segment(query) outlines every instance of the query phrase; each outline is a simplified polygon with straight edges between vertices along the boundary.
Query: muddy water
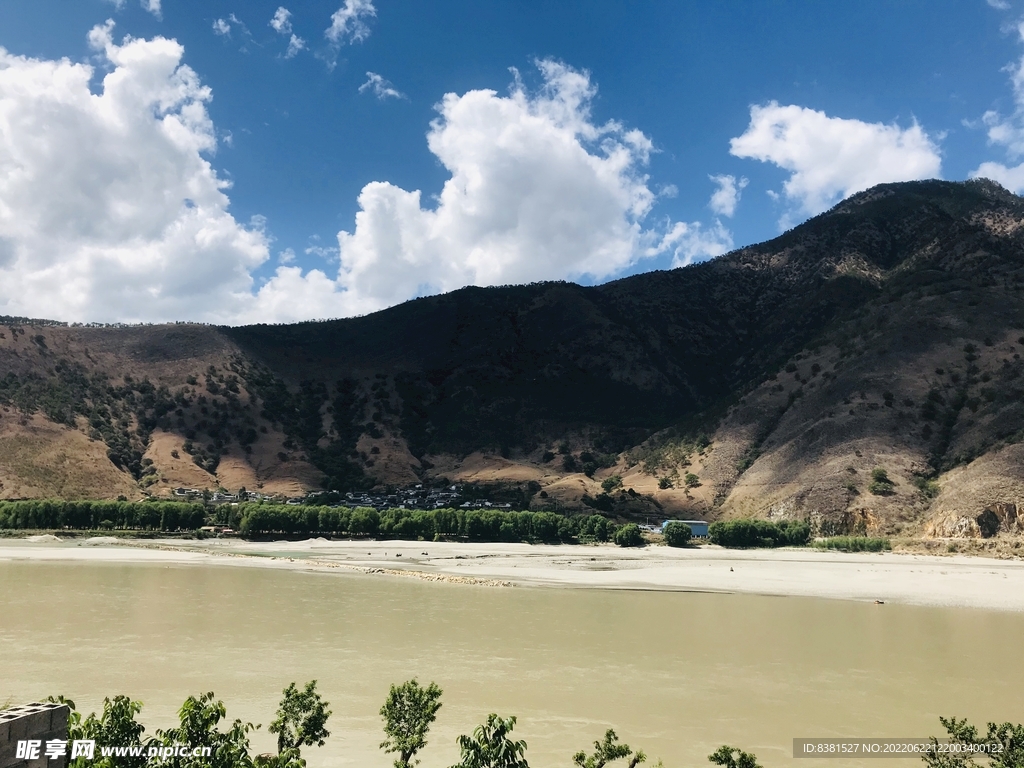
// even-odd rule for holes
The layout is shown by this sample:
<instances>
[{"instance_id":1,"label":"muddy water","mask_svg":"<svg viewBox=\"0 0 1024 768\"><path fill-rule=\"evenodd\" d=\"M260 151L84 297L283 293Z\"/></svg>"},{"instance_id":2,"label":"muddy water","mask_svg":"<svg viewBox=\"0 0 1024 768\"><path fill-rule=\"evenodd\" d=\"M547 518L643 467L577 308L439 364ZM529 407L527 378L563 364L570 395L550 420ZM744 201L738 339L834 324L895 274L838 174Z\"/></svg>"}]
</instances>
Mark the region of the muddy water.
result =
<instances>
[{"instance_id":1,"label":"muddy water","mask_svg":"<svg viewBox=\"0 0 1024 768\"><path fill-rule=\"evenodd\" d=\"M737 595L483 587L419 582L413 579L196 566L0 562L0 702L21 703L62 692L88 710L100 706L103 696L125 693L144 701L143 719L150 728L168 726L185 695L212 690L227 702L229 716L267 724L286 683L316 678L334 713L328 745L307 755L311 766L389 766L392 760L376 750L382 736L377 712L391 683L415 677L442 685L445 701L423 756L423 768L439 768L456 762L455 738L494 712L518 715L517 734L529 744L528 757L535 768L571 765L570 755L611 728L669 768L706 765L705 756L723 742L754 750L767 768L851 765L857 761L792 761L792 738L813 736L906 737L936 734L940 713L983 720L1024 720L1024 614ZM254 741L263 750L274 743L263 729Z\"/></svg>"}]
</instances>

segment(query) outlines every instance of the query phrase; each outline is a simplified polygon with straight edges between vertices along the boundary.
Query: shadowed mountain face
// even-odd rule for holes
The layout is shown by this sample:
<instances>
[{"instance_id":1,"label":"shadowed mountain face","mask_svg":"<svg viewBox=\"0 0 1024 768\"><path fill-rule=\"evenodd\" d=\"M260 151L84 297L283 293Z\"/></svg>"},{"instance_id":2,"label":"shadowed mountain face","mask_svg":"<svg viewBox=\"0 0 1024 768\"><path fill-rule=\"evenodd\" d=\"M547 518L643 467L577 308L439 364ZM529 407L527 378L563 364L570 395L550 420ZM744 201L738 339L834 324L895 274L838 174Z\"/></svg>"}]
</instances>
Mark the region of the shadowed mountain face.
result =
<instances>
[{"instance_id":1,"label":"shadowed mountain face","mask_svg":"<svg viewBox=\"0 0 1024 768\"><path fill-rule=\"evenodd\" d=\"M0 422L0 444L34 429L30 413L84 433L113 452L114 466L154 490L214 472L225 485L350 488L441 475L453 479L533 481L567 505L601 492L591 478L572 470L586 466L595 477L620 474L626 487L686 514L750 514L810 518L822 530L891 530L928 523L935 532L978 533L976 519L988 506L1024 503L1018 444L1024 427L1020 351L1024 346L1024 201L990 182L931 182L879 185L776 239L696 266L635 276L591 289L564 283L463 290L412 302L362 318L287 326L99 328L38 327L13 321L0 347L0 399L9 405ZM33 486L0 459L1 494ZM876 469L886 470L889 485L870 479ZM163 454L178 452L177 470Z\"/></svg>"}]
</instances>

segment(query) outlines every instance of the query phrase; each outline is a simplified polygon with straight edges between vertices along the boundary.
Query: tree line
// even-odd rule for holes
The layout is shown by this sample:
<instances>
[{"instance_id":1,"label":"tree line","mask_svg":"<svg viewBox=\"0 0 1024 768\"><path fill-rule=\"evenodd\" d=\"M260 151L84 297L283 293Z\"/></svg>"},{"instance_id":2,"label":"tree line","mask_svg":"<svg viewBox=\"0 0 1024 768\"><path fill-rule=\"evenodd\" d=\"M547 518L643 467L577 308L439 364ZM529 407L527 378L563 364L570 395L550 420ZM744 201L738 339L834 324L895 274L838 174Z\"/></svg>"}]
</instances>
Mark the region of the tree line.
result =
<instances>
[{"instance_id":1,"label":"tree line","mask_svg":"<svg viewBox=\"0 0 1024 768\"><path fill-rule=\"evenodd\" d=\"M289 535L317 535L388 538L418 540L452 539L476 542L579 543L612 541L623 547L643 546L645 542L637 524L620 525L599 514L565 515L552 512L445 508L431 510L356 508L307 505L290 505L253 502L208 508L201 502L159 501L21 500L0 502L0 529L53 529L90 530L105 529L180 532L196 531L210 520L236 529L246 536ZM807 523L795 521L774 522L751 519L712 522L708 531L710 542L730 548L800 546L808 544L811 531ZM666 544L683 547L690 541L690 529L677 521L666 526Z\"/></svg>"},{"instance_id":2,"label":"tree line","mask_svg":"<svg viewBox=\"0 0 1024 768\"><path fill-rule=\"evenodd\" d=\"M414 540L421 539L449 538L479 542L526 542L555 543L616 541L624 546L637 546L643 543L636 525L619 526L599 514L568 516L550 512L523 512L485 509L471 510L445 508L433 510L385 509L251 503L207 509L203 503L170 501L100 501L20 500L0 502L0 529L145 530L165 532L196 531L210 520L233 527L246 536L285 535L317 535L383 537ZM631 535L615 537L618 531Z\"/></svg>"},{"instance_id":3,"label":"tree line","mask_svg":"<svg viewBox=\"0 0 1024 768\"><path fill-rule=\"evenodd\" d=\"M480 542L525 542L556 543L610 541L618 528L615 523L599 515L583 515L567 516L556 513L483 509L471 510L444 508L432 510L388 509L379 511L371 507L344 508L339 507L252 503L238 505L237 512L239 529L245 535L290 534L322 534L360 536L384 536L397 539L428 540L451 538Z\"/></svg>"},{"instance_id":4,"label":"tree line","mask_svg":"<svg viewBox=\"0 0 1024 768\"><path fill-rule=\"evenodd\" d=\"M154 764L163 768L305 768L304 748L324 745L332 733L326 728L332 713L312 680L300 688L294 682L285 688L275 717L267 731L277 736L277 753L252 754L250 734L263 726L227 720L226 706L212 692L188 698L177 713L180 725L146 736L144 725L136 720L143 704L124 695L104 700L102 715L81 716L73 701L61 697L49 698L70 707L68 741L95 740L96 757L78 757L68 762L68 768L143 768ZM420 762L418 756L428 743L427 736L441 706L442 689L434 682L424 686L415 679L391 687L379 713L385 738L378 747L393 758L393 768L412 768ZM928 768L979 768L979 758L990 768L1024 768L1024 725L989 723L985 732L963 720L940 717L950 748L940 753L938 739L931 737L933 751L921 755ZM529 768L526 742L512 737L518 719L492 713L470 733L457 737L460 759L452 768ZM589 748L580 749L570 757L576 768L635 768L648 760L645 752L620 741L614 729L609 729ZM707 757L710 763L725 768L760 768L755 755L725 744ZM139 747L138 754L104 755L104 747ZM206 749L207 754L179 754L172 748L177 745ZM660 759L654 768L664 768Z\"/></svg>"},{"instance_id":5,"label":"tree line","mask_svg":"<svg viewBox=\"0 0 1024 768\"><path fill-rule=\"evenodd\" d=\"M205 524L206 508L202 503L169 501L161 502L30 500L0 501L0 529L68 529L91 530L104 528L130 530L151 530L169 532L197 530Z\"/></svg>"}]
</instances>

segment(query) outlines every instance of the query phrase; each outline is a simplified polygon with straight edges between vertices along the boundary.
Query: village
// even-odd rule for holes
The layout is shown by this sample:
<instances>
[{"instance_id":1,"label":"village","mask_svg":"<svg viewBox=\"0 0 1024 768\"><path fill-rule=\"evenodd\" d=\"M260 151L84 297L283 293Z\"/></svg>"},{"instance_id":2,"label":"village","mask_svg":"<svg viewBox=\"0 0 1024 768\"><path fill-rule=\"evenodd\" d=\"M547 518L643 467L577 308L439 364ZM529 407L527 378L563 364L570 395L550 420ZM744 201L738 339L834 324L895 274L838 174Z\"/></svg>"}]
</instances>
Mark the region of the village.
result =
<instances>
[{"instance_id":1,"label":"village","mask_svg":"<svg viewBox=\"0 0 1024 768\"><path fill-rule=\"evenodd\" d=\"M177 487L171 493L177 499L203 501L212 505L254 502L281 503L292 506L311 505L338 507L369 507L379 510L394 508L418 510L428 510L445 508L480 509L513 509L512 503L498 503L474 494L472 499L467 497L465 487L454 485L437 488L426 487L421 483L406 488L377 491L348 492L343 495L329 492L309 492L303 496L285 497L240 489L235 494L224 490L211 491L203 489Z\"/></svg>"}]
</instances>

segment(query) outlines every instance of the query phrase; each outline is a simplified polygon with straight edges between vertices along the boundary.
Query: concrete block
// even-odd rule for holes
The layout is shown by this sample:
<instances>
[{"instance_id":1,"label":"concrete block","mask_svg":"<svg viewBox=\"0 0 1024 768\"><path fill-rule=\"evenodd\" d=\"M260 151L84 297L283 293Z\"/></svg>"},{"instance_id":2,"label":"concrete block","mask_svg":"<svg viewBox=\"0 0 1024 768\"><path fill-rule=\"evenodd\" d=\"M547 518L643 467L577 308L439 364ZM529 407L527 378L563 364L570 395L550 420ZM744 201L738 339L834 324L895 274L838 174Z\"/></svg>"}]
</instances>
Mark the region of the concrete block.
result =
<instances>
[{"instance_id":1,"label":"concrete block","mask_svg":"<svg viewBox=\"0 0 1024 768\"><path fill-rule=\"evenodd\" d=\"M53 739L67 740L70 709L66 705L55 703L36 703L0 711L0 768L65 768L67 761L67 754L56 759L47 759L45 754L46 742ZM17 758L17 741L40 740L39 758L32 760Z\"/></svg>"}]
</instances>

